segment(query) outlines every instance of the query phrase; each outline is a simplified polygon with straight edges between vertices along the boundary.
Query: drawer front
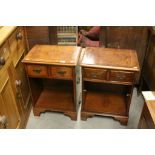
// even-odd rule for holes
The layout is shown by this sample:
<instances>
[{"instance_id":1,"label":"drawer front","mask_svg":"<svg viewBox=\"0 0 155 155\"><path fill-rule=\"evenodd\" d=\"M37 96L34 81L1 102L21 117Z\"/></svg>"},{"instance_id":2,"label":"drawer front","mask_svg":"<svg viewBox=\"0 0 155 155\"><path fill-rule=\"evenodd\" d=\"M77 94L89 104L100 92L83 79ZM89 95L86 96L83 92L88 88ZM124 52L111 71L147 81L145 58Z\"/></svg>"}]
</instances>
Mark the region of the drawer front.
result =
<instances>
[{"instance_id":1,"label":"drawer front","mask_svg":"<svg viewBox=\"0 0 155 155\"><path fill-rule=\"evenodd\" d=\"M133 82L134 78L134 73L132 72L118 71L110 71L110 76L109 80L111 81L115 81L118 82L116 81L121 82Z\"/></svg>"},{"instance_id":2,"label":"drawer front","mask_svg":"<svg viewBox=\"0 0 155 155\"><path fill-rule=\"evenodd\" d=\"M84 68L84 78L94 79L105 80L106 80L107 74L107 70L103 69L96 69Z\"/></svg>"},{"instance_id":3,"label":"drawer front","mask_svg":"<svg viewBox=\"0 0 155 155\"><path fill-rule=\"evenodd\" d=\"M9 57L10 53L8 43L7 41L0 49L0 69L5 65Z\"/></svg>"},{"instance_id":4,"label":"drawer front","mask_svg":"<svg viewBox=\"0 0 155 155\"><path fill-rule=\"evenodd\" d=\"M43 65L26 65L27 70L27 74L30 76L37 77L48 77L48 71L47 66Z\"/></svg>"},{"instance_id":5,"label":"drawer front","mask_svg":"<svg viewBox=\"0 0 155 155\"><path fill-rule=\"evenodd\" d=\"M16 37L17 31L16 29L15 31L11 36L9 39L10 50L13 61L14 67L17 63L18 59L18 48L17 44L18 46Z\"/></svg>"},{"instance_id":6,"label":"drawer front","mask_svg":"<svg viewBox=\"0 0 155 155\"><path fill-rule=\"evenodd\" d=\"M13 63L15 67L18 62L20 58L24 52L25 50L24 35L24 31L21 27L16 30L15 31L11 36L9 39L9 43L12 57L13 59Z\"/></svg>"},{"instance_id":7,"label":"drawer front","mask_svg":"<svg viewBox=\"0 0 155 155\"><path fill-rule=\"evenodd\" d=\"M20 27L17 32L16 36L18 49L18 54L20 57L23 53L25 49L25 45L24 32L23 28Z\"/></svg>"},{"instance_id":8,"label":"drawer front","mask_svg":"<svg viewBox=\"0 0 155 155\"><path fill-rule=\"evenodd\" d=\"M73 77L73 69L69 67L51 67L50 71L51 69L51 74L52 78L65 79L72 79Z\"/></svg>"}]
</instances>

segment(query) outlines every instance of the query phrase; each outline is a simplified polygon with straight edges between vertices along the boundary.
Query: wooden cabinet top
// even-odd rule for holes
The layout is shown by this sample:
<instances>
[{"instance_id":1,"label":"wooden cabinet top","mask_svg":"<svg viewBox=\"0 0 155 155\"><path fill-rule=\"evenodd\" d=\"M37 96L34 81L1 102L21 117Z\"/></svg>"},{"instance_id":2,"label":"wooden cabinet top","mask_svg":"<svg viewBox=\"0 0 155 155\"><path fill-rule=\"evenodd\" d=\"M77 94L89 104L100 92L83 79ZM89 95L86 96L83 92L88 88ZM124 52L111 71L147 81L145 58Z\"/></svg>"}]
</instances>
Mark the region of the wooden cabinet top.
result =
<instances>
[{"instance_id":1,"label":"wooden cabinet top","mask_svg":"<svg viewBox=\"0 0 155 155\"><path fill-rule=\"evenodd\" d=\"M124 70L139 71L139 64L136 51L135 50L119 49L108 48L94 47L89 47L85 49L82 54L81 63L82 66L91 67L103 68L116 69Z\"/></svg>"},{"instance_id":2,"label":"wooden cabinet top","mask_svg":"<svg viewBox=\"0 0 155 155\"><path fill-rule=\"evenodd\" d=\"M146 106L147 106L152 118L154 122L155 125L155 90L154 92L150 91L144 91L142 92L145 102Z\"/></svg>"},{"instance_id":3,"label":"wooden cabinet top","mask_svg":"<svg viewBox=\"0 0 155 155\"><path fill-rule=\"evenodd\" d=\"M16 26L2 26L0 29L0 47L2 45L9 36L16 28Z\"/></svg>"},{"instance_id":4,"label":"wooden cabinet top","mask_svg":"<svg viewBox=\"0 0 155 155\"><path fill-rule=\"evenodd\" d=\"M74 66L77 64L78 60L80 55L81 47L71 46L65 46L47 45L37 45L33 47L23 60L22 62L27 63L45 64L63 65Z\"/></svg>"}]
</instances>

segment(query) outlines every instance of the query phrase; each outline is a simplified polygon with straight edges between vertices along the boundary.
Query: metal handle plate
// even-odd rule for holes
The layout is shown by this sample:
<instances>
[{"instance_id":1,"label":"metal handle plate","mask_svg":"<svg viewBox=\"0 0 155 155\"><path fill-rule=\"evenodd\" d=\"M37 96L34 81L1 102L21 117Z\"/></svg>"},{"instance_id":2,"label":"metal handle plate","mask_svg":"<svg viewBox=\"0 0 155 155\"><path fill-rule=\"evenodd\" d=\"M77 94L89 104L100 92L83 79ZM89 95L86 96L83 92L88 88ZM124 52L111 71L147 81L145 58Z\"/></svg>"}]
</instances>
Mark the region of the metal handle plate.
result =
<instances>
[{"instance_id":1,"label":"metal handle plate","mask_svg":"<svg viewBox=\"0 0 155 155\"><path fill-rule=\"evenodd\" d=\"M122 80L124 80L126 76L124 75L117 75L117 79Z\"/></svg>"},{"instance_id":2,"label":"metal handle plate","mask_svg":"<svg viewBox=\"0 0 155 155\"><path fill-rule=\"evenodd\" d=\"M97 78L97 74L95 73L91 73L91 75L93 78Z\"/></svg>"},{"instance_id":3,"label":"metal handle plate","mask_svg":"<svg viewBox=\"0 0 155 155\"><path fill-rule=\"evenodd\" d=\"M63 75L67 72L65 71L58 71L57 73L61 75Z\"/></svg>"},{"instance_id":4,"label":"metal handle plate","mask_svg":"<svg viewBox=\"0 0 155 155\"><path fill-rule=\"evenodd\" d=\"M33 69L33 73L34 72L38 74L40 74L41 70L42 69Z\"/></svg>"}]
</instances>

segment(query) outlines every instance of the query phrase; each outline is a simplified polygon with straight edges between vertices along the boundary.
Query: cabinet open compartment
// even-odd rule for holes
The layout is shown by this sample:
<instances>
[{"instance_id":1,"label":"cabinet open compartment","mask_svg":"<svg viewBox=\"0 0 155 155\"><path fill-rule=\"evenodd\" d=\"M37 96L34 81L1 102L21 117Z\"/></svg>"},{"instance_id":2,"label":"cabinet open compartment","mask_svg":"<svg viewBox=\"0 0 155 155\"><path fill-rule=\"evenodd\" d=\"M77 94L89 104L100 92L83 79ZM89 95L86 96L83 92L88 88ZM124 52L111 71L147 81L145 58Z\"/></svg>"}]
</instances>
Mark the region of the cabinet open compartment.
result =
<instances>
[{"instance_id":1,"label":"cabinet open compartment","mask_svg":"<svg viewBox=\"0 0 155 155\"><path fill-rule=\"evenodd\" d=\"M99 115L115 117L122 117L127 118L132 94L132 89L133 89L132 85L126 85L116 84L92 82L88 81L83 81L83 94L82 119L85 120L84 114L87 113L89 113L89 115Z\"/></svg>"},{"instance_id":2,"label":"cabinet open compartment","mask_svg":"<svg viewBox=\"0 0 155 155\"><path fill-rule=\"evenodd\" d=\"M65 80L41 78L30 78L30 81L32 93L34 101L33 100L34 105L33 112L34 110L34 115L39 116L41 112L52 111L61 112L76 111L74 100L74 91L73 80Z\"/></svg>"}]
</instances>

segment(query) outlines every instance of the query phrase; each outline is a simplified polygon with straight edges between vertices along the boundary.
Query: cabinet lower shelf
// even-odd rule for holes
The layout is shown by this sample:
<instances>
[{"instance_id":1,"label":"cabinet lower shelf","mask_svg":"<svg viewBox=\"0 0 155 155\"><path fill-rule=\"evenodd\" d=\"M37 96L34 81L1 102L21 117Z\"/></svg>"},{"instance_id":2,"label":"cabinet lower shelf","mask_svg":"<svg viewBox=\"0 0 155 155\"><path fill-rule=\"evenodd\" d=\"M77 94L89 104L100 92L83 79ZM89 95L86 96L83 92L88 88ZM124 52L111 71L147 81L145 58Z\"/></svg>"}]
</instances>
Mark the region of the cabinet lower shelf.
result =
<instances>
[{"instance_id":1,"label":"cabinet lower shelf","mask_svg":"<svg viewBox=\"0 0 155 155\"><path fill-rule=\"evenodd\" d=\"M109 116L113 117L121 122L122 120L122 124L126 124L128 119L127 110L126 106L127 106L126 100L126 96L123 94L119 94L107 93L99 91L89 91L91 90L84 92L84 99L81 116L82 120L86 120L89 117L91 117L95 115L108 116Z\"/></svg>"},{"instance_id":2,"label":"cabinet lower shelf","mask_svg":"<svg viewBox=\"0 0 155 155\"><path fill-rule=\"evenodd\" d=\"M73 96L73 92L70 91L72 90L62 89L63 90L58 89L54 89L46 88L41 93L34 107L33 108L34 114L35 116L39 116L42 112L50 111L59 112L63 113L71 117L72 120L76 120L76 110L75 108Z\"/></svg>"}]
</instances>

